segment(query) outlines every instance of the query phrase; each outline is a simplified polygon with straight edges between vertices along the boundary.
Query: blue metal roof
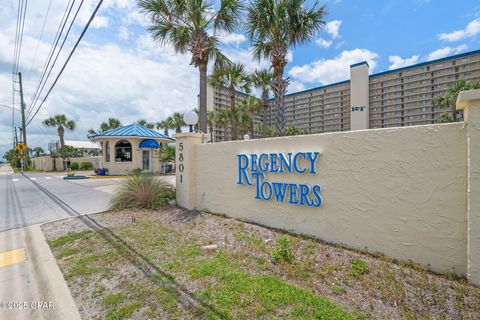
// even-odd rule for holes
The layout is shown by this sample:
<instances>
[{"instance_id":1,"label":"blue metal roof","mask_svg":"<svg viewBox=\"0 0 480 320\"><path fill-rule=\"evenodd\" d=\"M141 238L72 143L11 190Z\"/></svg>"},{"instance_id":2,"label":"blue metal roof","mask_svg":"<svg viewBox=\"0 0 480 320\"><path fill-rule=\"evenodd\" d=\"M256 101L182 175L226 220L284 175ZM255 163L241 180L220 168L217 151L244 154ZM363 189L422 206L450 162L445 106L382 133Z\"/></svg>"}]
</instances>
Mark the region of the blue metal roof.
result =
<instances>
[{"instance_id":1,"label":"blue metal roof","mask_svg":"<svg viewBox=\"0 0 480 320\"><path fill-rule=\"evenodd\" d=\"M124 126L106 131L93 136L93 138L97 138L120 137L126 137L149 138L162 139L166 140L175 141L175 139L167 136L156 131L145 127L135 123L130 125Z\"/></svg>"}]
</instances>

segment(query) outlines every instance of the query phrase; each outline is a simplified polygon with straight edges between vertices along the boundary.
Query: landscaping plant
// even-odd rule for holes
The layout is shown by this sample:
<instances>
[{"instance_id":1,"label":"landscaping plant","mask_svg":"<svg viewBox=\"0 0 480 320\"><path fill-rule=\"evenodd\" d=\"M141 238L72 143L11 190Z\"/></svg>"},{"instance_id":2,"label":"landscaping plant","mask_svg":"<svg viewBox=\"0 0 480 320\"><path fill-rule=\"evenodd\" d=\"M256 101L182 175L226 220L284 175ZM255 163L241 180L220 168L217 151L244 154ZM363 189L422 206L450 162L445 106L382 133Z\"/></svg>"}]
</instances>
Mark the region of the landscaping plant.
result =
<instances>
[{"instance_id":1,"label":"landscaping plant","mask_svg":"<svg viewBox=\"0 0 480 320\"><path fill-rule=\"evenodd\" d=\"M271 253L274 263L278 263L281 261L289 262L293 261L294 257L294 256L291 249L289 237L287 235L284 235L280 236L276 244Z\"/></svg>"},{"instance_id":2,"label":"landscaping plant","mask_svg":"<svg viewBox=\"0 0 480 320\"><path fill-rule=\"evenodd\" d=\"M118 210L134 208L153 209L157 209L167 205L170 201L175 199L175 188L151 176L137 174L128 178L124 183L119 192L115 195L113 197L110 204L111 209Z\"/></svg>"}]
</instances>

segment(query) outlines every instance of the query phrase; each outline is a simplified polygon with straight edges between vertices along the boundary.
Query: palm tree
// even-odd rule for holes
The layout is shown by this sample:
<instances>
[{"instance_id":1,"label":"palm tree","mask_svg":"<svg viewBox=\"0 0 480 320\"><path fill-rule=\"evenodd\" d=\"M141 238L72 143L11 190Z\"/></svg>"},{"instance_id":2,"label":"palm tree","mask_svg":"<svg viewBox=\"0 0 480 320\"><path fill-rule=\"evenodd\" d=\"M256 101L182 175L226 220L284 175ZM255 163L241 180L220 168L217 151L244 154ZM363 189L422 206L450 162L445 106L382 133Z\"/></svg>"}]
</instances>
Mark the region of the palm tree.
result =
<instances>
[{"instance_id":1,"label":"palm tree","mask_svg":"<svg viewBox=\"0 0 480 320\"><path fill-rule=\"evenodd\" d=\"M288 79L283 79L284 70L287 63L287 55L289 47L295 47L309 41L322 27L326 23L323 19L326 14L326 8L315 3L312 8L308 9L305 0L252 0L248 8L246 30L253 47L253 55L259 60L263 58L270 60L274 71L274 79L271 83L271 88L275 97L276 117L276 129L278 135L283 135L285 130L286 121L285 116L285 103L284 98L288 84Z\"/></svg>"},{"instance_id":2,"label":"palm tree","mask_svg":"<svg viewBox=\"0 0 480 320\"><path fill-rule=\"evenodd\" d=\"M35 153L35 157L39 157L44 155L45 153L44 149L40 147L36 147L31 150Z\"/></svg>"},{"instance_id":3,"label":"palm tree","mask_svg":"<svg viewBox=\"0 0 480 320\"><path fill-rule=\"evenodd\" d=\"M480 89L480 81L472 83L462 79L458 81L448 89L446 94L443 96L439 96L435 98L434 103L441 108L450 108L451 110L452 118L453 123L457 121L457 117L456 102L458 95L461 91L464 91L474 89ZM442 114L443 116L440 121L443 122L450 122L448 117Z\"/></svg>"},{"instance_id":4,"label":"palm tree","mask_svg":"<svg viewBox=\"0 0 480 320\"><path fill-rule=\"evenodd\" d=\"M210 77L209 82L212 87L219 89L227 89L230 99L230 107L232 119L231 120L231 140L237 140L237 124L234 117L235 113L236 99L237 92L241 92L250 93L250 80L243 64L232 64L223 68L216 68Z\"/></svg>"},{"instance_id":5,"label":"palm tree","mask_svg":"<svg viewBox=\"0 0 480 320\"><path fill-rule=\"evenodd\" d=\"M159 151L159 155L162 165L162 169L163 167L163 163L168 162L174 162L175 160L175 147L166 144L162 146ZM164 168L164 173L166 173L165 169Z\"/></svg>"},{"instance_id":6,"label":"palm tree","mask_svg":"<svg viewBox=\"0 0 480 320\"><path fill-rule=\"evenodd\" d=\"M163 129L164 131L164 135L168 136L169 134L169 130L171 129L175 129L175 128L172 117L167 117L167 118L157 123L156 128L159 129Z\"/></svg>"},{"instance_id":7,"label":"palm tree","mask_svg":"<svg viewBox=\"0 0 480 320\"><path fill-rule=\"evenodd\" d=\"M269 102L268 104L269 96L269 91L271 82L274 78L274 73L266 69L262 70L256 70L251 77L254 86L262 91L261 95L263 103L263 123L266 128L267 122L267 112L269 108Z\"/></svg>"},{"instance_id":8,"label":"palm tree","mask_svg":"<svg viewBox=\"0 0 480 320\"><path fill-rule=\"evenodd\" d=\"M147 128L152 129L156 126L152 123L147 122L145 119L140 119L142 120L138 120L137 123L138 124Z\"/></svg>"},{"instance_id":9,"label":"palm tree","mask_svg":"<svg viewBox=\"0 0 480 320\"><path fill-rule=\"evenodd\" d=\"M239 103L245 113L246 112L250 117L250 126L249 130L251 133L251 138L254 139L255 137L254 129L254 125L256 113L262 111L263 107L263 103L262 100L252 96L250 96L245 99Z\"/></svg>"},{"instance_id":10,"label":"palm tree","mask_svg":"<svg viewBox=\"0 0 480 320\"><path fill-rule=\"evenodd\" d=\"M183 118L184 118L184 114L182 113L176 112L172 115L171 120L172 118L172 127L175 128L176 133L180 133L182 132L181 128L186 125Z\"/></svg>"},{"instance_id":11,"label":"palm tree","mask_svg":"<svg viewBox=\"0 0 480 320\"><path fill-rule=\"evenodd\" d=\"M183 54L191 53L191 64L199 68L200 82L199 128L201 132L207 132L207 108L206 103L207 81L207 64L213 60L217 66L228 64L228 60L219 48L219 42L216 33L223 30L230 32L234 30L240 17L243 5L241 0L221 0L218 8L214 8L217 2L205 0L138 0L138 4L142 12L150 18L151 26L148 28L154 40L162 44L172 44L176 52Z\"/></svg>"},{"instance_id":12,"label":"palm tree","mask_svg":"<svg viewBox=\"0 0 480 320\"><path fill-rule=\"evenodd\" d=\"M240 135L243 136L251 130L253 122L252 118L251 113L247 104L238 104L234 111L234 118L237 124L238 124L238 128L240 132Z\"/></svg>"},{"instance_id":13,"label":"palm tree","mask_svg":"<svg viewBox=\"0 0 480 320\"><path fill-rule=\"evenodd\" d=\"M226 142L227 138L227 132L229 127L231 123L231 110L225 109L220 109L215 111L215 122L217 126L223 128L224 132L224 139Z\"/></svg>"},{"instance_id":14,"label":"palm tree","mask_svg":"<svg viewBox=\"0 0 480 320\"><path fill-rule=\"evenodd\" d=\"M92 128L88 130L89 135L88 136L90 137L106 131L120 127L122 125L119 119L115 118L109 118L107 122L102 122L100 125L100 129L97 131L93 129Z\"/></svg>"},{"instance_id":15,"label":"palm tree","mask_svg":"<svg viewBox=\"0 0 480 320\"><path fill-rule=\"evenodd\" d=\"M65 154L64 150L65 146L64 141L64 137L65 129L72 130L76 129L75 128L75 122L72 120L68 120L64 114L59 114L44 120L43 124L48 127L53 127L57 128L57 131L59 136L61 152L61 157L64 158ZM65 162L63 162L63 168L65 171Z\"/></svg>"},{"instance_id":16,"label":"palm tree","mask_svg":"<svg viewBox=\"0 0 480 320\"><path fill-rule=\"evenodd\" d=\"M307 132L304 130L293 125L288 125L285 130L285 134L286 136L290 136L306 134Z\"/></svg>"},{"instance_id":17,"label":"palm tree","mask_svg":"<svg viewBox=\"0 0 480 320\"><path fill-rule=\"evenodd\" d=\"M216 115L215 111L211 110L207 112L207 123L210 136L210 141L213 142L213 132L215 124L215 115Z\"/></svg>"}]
</instances>

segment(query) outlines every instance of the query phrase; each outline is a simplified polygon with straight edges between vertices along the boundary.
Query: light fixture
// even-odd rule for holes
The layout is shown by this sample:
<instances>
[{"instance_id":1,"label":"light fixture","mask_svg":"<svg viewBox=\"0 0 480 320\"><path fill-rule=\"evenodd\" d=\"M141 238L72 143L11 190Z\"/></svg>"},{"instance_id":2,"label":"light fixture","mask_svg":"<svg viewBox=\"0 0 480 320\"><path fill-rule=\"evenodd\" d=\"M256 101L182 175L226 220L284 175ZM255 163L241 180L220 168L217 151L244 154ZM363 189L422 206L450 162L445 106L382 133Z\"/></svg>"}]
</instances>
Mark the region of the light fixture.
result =
<instances>
[{"instance_id":1,"label":"light fixture","mask_svg":"<svg viewBox=\"0 0 480 320\"><path fill-rule=\"evenodd\" d=\"M193 132L193 126L197 124L198 120L198 114L193 111L188 111L190 112L186 112L183 117L185 123L189 126L190 130L190 132Z\"/></svg>"}]
</instances>

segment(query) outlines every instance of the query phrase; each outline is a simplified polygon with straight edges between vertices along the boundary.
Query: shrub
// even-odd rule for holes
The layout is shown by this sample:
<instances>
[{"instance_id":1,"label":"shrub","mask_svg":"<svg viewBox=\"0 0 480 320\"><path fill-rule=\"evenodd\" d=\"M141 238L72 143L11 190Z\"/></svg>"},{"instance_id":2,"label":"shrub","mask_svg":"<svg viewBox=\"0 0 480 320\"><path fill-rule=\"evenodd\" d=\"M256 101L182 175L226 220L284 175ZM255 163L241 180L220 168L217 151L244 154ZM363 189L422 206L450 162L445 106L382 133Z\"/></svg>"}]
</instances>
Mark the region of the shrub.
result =
<instances>
[{"instance_id":1,"label":"shrub","mask_svg":"<svg viewBox=\"0 0 480 320\"><path fill-rule=\"evenodd\" d=\"M286 235L282 235L278 240L275 246L272 250L271 253L274 263L277 263L283 260L283 261L287 262L291 262L294 258L292 251L290 247L290 241L288 236Z\"/></svg>"},{"instance_id":2,"label":"shrub","mask_svg":"<svg viewBox=\"0 0 480 320\"><path fill-rule=\"evenodd\" d=\"M93 164L90 162L82 162L80 165L80 169L83 170L90 170L94 168Z\"/></svg>"},{"instance_id":3,"label":"shrub","mask_svg":"<svg viewBox=\"0 0 480 320\"><path fill-rule=\"evenodd\" d=\"M168 204L170 200L175 199L175 188L159 180L152 176L140 175L133 175L126 180L117 194L113 196L109 207L114 210L119 210L133 208L157 209Z\"/></svg>"},{"instance_id":4,"label":"shrub","mask_svg":"<svg viewBox=\"0 0 480 320\"><path fill-rule=\"evenodd\" d=\"M353 259L351 263L351 274L355 277L368 273L369 269L369 265L364 261L359 259Z\"/></svg>"},{"instance_id":5,"label":"shrub","mask_svg":"<svg viewBox=\"0 0 480 320\"><path fill-rule=\"evenodd\" d=\"M76 162L72 162L71 165L71 169L74 170L78 170L79 168L79 163Z\"/></svg>"},{"instance_id":6,"label":"shrub","mask_svg":"<svg viewBox=\"0 0 480 320\"><path fill-rule=\"evenodd\" d=\"M131 169L130 173L133 177L134 176L142 175L142 169L138 168L136 168L132 170Z\"/></svg>"}]
</instances>

